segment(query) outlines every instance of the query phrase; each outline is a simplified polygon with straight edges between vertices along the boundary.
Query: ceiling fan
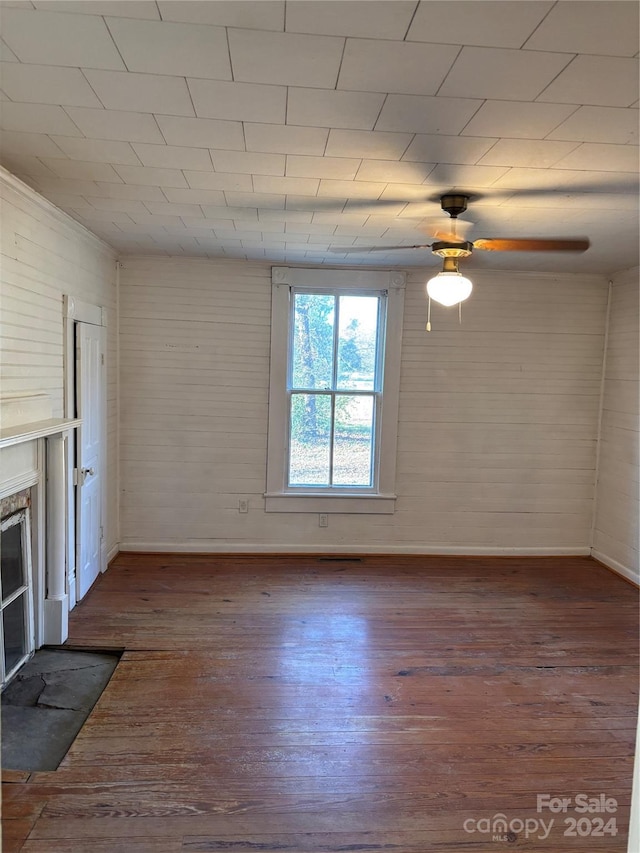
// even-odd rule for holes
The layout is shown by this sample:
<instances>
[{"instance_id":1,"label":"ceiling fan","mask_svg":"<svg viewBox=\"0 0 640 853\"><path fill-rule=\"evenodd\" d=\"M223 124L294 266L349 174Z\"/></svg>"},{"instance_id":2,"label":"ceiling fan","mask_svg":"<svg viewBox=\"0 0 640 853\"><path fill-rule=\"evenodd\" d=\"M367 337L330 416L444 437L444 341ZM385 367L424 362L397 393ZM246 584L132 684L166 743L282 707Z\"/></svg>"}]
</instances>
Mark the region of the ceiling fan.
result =
<instances>
[{"instance_id":1,"label":"ceiling fan","mask_svg":"<svg viewBox=\"0 0 640 853\"><path fill-rule=\"evenodd\" d=\"M589 248L589 240L585 238L558 239L544 238L501 238L479 239L472 242L462 239L457 233L457 217L466 211L471 197L465 194L445 194L440 199L441 208L450 216L451 223L451 231L436 230L434 234L437 239L435 243L406 246L381 246L334 248L331 252L342 253L373 251L385 251L430 248L433 253L445 258L464 258L470 256L474 249L489 251L561 251L584 252Z\"/></svg>"},{"instance_id":2,"label":"ceiling fan","mask_svg":"<svg viewBox=\"0 0 640 853\"><path fill-rule=\"evenodd\" d=\"M474 250L491 251L514 251L518 252L547 251L554 252L558 251L583 252L589 248L590 243L587 238L483 238L470 242L457 234L457 217L466 211L471 197L466 194L448 193L440 198L441 209L449 215L451 222L450 230L435 229L434 235L437 239L433 243L408 246L382 246L335 248L330 251L338 253L360 253L368 251L418 250L431 249L432 253L443 258L443 270L427 283L427 292L430 298L446 306L459 304L471 294L472 283L458 271L459 260L468 258Z\"/></svg>"}]
</instances>

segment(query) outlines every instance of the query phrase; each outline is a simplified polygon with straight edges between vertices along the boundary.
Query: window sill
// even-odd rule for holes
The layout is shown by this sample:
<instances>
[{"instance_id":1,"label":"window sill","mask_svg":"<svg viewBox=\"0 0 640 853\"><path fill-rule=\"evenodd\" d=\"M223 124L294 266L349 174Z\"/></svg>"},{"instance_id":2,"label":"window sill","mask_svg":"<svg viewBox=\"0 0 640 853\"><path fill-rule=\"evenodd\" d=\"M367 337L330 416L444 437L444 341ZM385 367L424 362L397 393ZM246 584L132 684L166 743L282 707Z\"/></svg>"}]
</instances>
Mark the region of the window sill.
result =
<instances>
[{"instance_id":1,"label":"window sill","mask_svg":"<svg viewBox=\"0 0 640 853\"><path fill-rule=\"evenodd\" d=\"M325 513L362 514L393 514L395 510L396 494L369 494L331 495L320 493L295 494L291 493L271 493L265 495L265 512Z\"/></svg>"}]
</instances>

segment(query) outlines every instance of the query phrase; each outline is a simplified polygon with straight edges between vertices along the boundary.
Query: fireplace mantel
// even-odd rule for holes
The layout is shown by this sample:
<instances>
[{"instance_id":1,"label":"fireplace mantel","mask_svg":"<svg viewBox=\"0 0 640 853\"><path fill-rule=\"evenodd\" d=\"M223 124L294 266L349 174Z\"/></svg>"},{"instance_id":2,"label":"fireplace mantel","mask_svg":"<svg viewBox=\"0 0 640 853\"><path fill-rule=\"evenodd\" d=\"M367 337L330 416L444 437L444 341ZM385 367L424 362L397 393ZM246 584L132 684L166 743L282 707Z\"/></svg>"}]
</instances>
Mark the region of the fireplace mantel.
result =
<instances>
[{"instance_id":1,"label":"fireplace mantel","mask_svg":"<svg viewBox=\"0 0 640 853\"><path fill-rule=\"evenodd\" d=\"M66 642L68 631L69 593L67 587L67 550L70 545L67 540L66 517L68 510L66 456L68 441L74 429L82 425L82 419L53 417L51 397L45 393L26 393L0 398L0 494L9 494L22 488L34 488L36 533L34 537L34 582L33 589L37 628L36 643L60 644Z\"/></svg>"},{"instance_id":2,"label":"fireplace mantel","mask_svg":"<svg viewBox=\"0 0 640 853\"><path fill-rule=\"evenodd\" d=\"M77 427L82 424L82 419L53 418L0 429L0 449L22 443L48 437Z\"/></svg>"}]
</instances>

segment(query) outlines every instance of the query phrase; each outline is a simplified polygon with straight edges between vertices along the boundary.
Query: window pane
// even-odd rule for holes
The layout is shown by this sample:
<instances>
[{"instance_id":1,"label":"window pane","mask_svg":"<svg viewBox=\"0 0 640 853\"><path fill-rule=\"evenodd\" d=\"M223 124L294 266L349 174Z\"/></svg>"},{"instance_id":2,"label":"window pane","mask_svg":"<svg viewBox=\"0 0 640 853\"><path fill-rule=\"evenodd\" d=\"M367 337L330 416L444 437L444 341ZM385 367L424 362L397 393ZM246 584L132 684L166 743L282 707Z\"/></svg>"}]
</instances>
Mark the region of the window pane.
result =
<instances>
[{"instance_id":1,"label":"window pane","mask_svg":"<svg viewBox=\"0 0 640 853\"><path fill-rule=\"evenodd\" d=\"M341 296L339 302L338 365L337 388L347 390L375 390L376 348L378 325L378 310L379 298L374 296Z\"/></svg>"},{"instance_id":2,"label":"window pane","mask_svg":"<svg viewBox=\"0 0 640 853\"><path fill-rule=\"evenodd\" d=\"M2 599L6 599L25 584L23 564L22 538L23 524L17 523L7 527L0 535L1 563L1 579Z\"/></svg>"},{"instance_id":3,"label":"window pane","mask_svg":"<svg viewBox=\"0 0 640 853\"><path fill-rule=\"evenodd\" d=\"M328 395L304 394L293 394L291 398L291 420L289 474L288 485L330 485L331 397Z\"/></svg>"},{"instance_id":4,"label":"window pane","mask_svg":"<svg viewBox=\"0 0 640 853\"><path fill-rule=\"evenodd\" d=\"M336 395L333 471L333 485L372 486L372 464L374 399L372 395Z\"/></svg>"},{"instance_id":5,"label":"window pane","mask_svg":"<svg viewBox=\"0 0 640 853\"><path fill-rule=\"evenodd\" d=\"M25 593L16 599L2 611L4 641L5 673L9 672L28 653L25 613Z\"/></svg>"},{"instance_id":6,"label":"window pane","mask_svg":"<svg viewBox=\"0 0 640 853\"><path fill-rule=\"evenodd\" d=\"M292 388L307 389L327 389L331 387L333 372L333 336L335 309L335 297L331 295L296 293L294 299L294 315L292 369Z\"/></svg>"}]
</instances>

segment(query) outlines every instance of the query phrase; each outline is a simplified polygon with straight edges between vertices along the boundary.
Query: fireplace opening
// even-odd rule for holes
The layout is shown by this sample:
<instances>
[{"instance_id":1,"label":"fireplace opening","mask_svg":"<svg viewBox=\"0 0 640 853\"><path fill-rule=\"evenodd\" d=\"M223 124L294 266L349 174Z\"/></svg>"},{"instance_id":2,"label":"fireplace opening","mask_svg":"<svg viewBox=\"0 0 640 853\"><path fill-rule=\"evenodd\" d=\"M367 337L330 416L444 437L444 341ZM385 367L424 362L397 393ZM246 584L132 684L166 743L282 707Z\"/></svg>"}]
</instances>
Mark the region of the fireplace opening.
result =
<instances>
[{"instance_id":1,"label":"fireplace opening","mask_svg":"<svg viewBox=\"0 0 640 853\"><path fill-rule=\"evenodd\" d=\"M31 558L30 496L28 490L3 501L2 510L10 510L0 522L0 672L3 687L33 654L35 647Z\"/></svg>"}]
</instances>

